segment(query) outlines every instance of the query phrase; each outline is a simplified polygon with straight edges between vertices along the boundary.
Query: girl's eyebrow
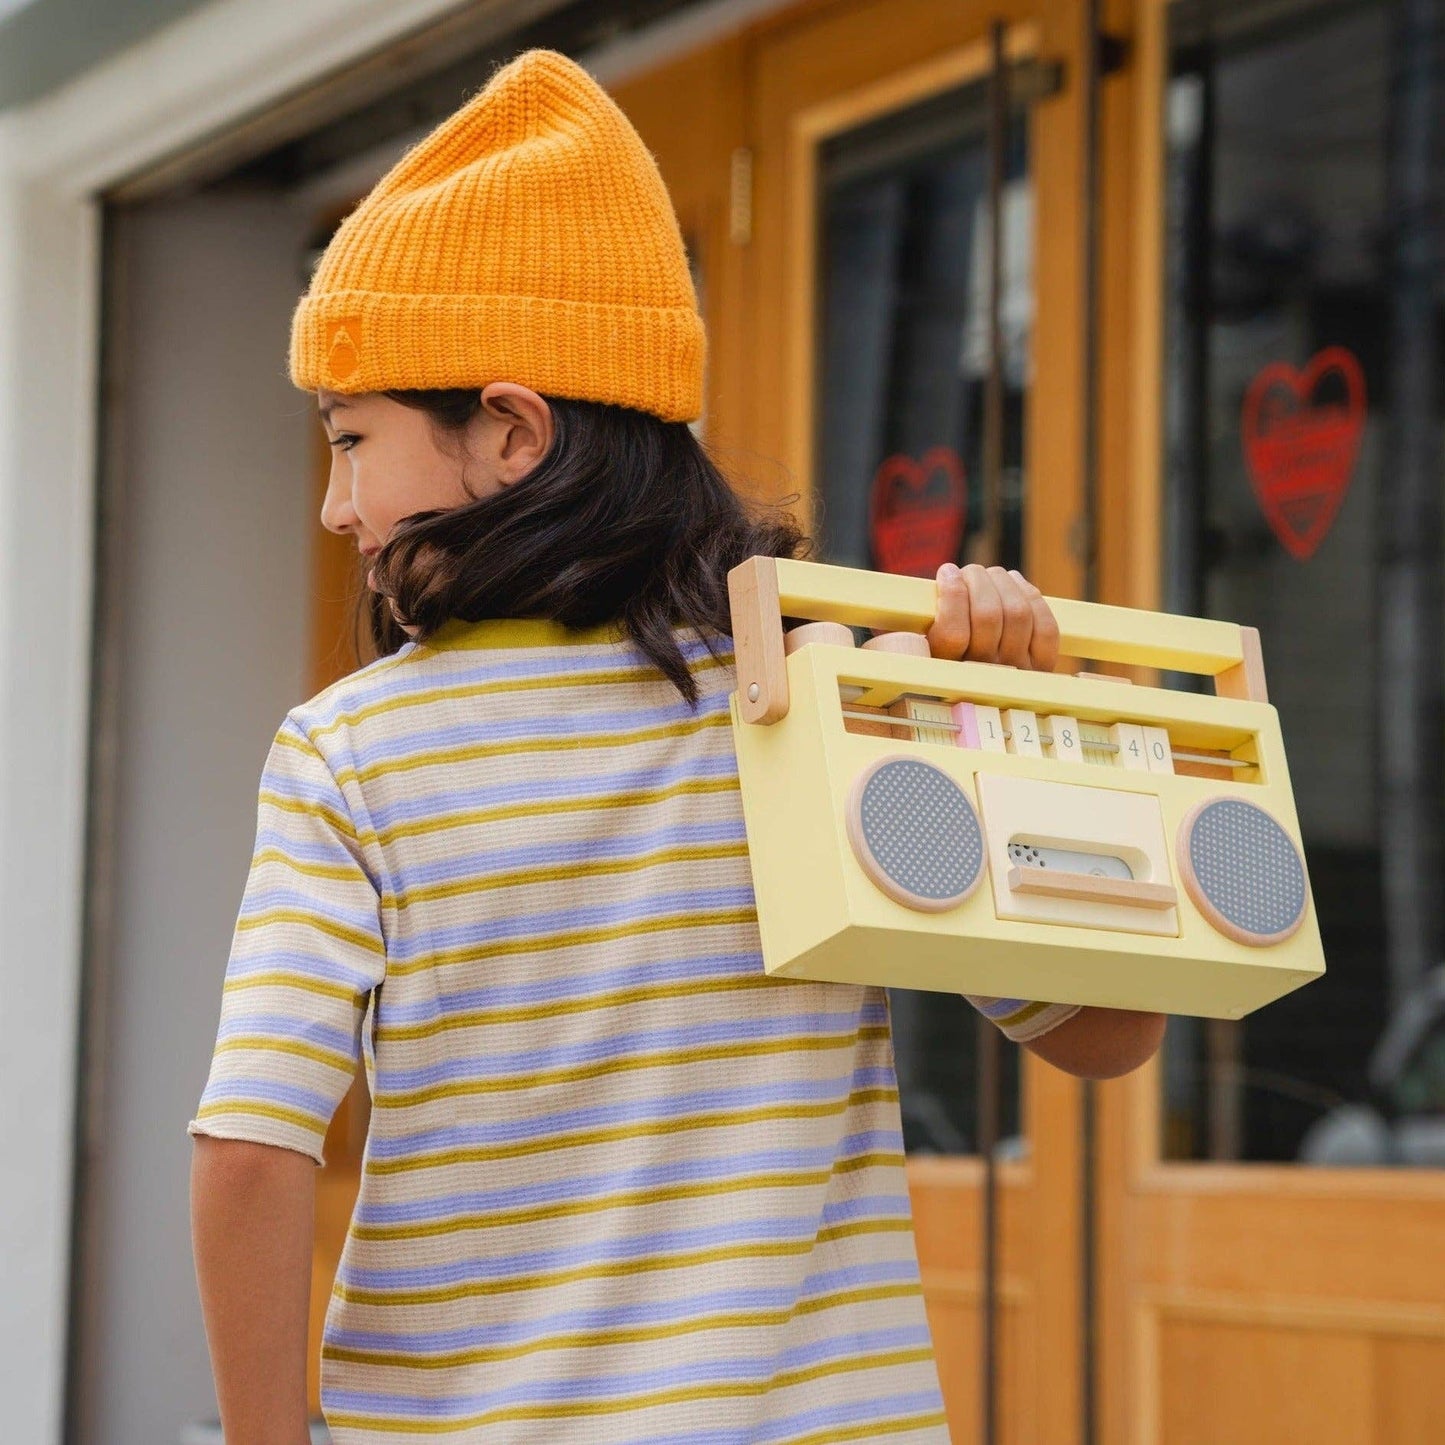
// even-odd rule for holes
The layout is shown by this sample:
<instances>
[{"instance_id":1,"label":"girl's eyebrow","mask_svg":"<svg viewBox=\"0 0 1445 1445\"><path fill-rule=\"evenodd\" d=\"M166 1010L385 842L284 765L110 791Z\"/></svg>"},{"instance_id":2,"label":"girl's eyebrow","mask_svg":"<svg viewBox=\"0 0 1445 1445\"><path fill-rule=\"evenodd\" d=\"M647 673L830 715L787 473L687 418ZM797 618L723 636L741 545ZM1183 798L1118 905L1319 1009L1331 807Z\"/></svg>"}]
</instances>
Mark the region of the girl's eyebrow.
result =
<instances>
[{"instance_id":1,"label":"girl's eyebrow","mask_svg":"<svg viewBox=\"0 0 1445 1445\"><path fill-rule=\"evenodd\" d=\"M319 415L324 422L329 424L333 411L338 409L349 408L350 404L344 399L338 399L321 406L319 410Z\"/></svg>"}]
</instances>

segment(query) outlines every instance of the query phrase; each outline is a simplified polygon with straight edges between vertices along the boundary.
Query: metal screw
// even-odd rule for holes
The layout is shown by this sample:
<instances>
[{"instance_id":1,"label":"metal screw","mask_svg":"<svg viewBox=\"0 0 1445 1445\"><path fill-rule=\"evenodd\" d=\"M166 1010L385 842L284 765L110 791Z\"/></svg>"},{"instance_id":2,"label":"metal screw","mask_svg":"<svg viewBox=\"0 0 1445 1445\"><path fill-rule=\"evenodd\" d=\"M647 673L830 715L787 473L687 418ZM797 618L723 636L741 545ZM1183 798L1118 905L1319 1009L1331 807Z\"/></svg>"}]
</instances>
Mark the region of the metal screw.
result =
<instances>
[{"instance_id":1,"label":"metal screw","mask_svg":"<svg viewBox=\"0 0 1445 1445\"><path fill-rule=\"evenodd\" d=\"M749 701L756 702L760 694L760 688L757 682L751 684L748 688L747 694Z\"/></svg>"}]
</instances>

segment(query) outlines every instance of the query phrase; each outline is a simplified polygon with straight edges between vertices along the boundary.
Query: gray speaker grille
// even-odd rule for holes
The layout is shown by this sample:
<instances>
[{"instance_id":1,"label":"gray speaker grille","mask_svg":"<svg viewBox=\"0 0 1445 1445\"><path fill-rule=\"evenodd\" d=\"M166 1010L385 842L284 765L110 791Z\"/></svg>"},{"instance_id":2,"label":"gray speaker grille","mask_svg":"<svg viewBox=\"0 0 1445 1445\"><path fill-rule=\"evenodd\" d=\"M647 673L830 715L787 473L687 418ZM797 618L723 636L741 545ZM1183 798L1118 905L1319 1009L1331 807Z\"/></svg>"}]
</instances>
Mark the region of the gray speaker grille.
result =
<instances>
[{"instance_id":1,"label":"gray speaker grille","mask_svg":"<svg viewBox=\"0 0 1445 1445\"><path fill-rule=\"evenodd\" d=\"M1195 818L1188 837L1189 863L1207 900L1232 924L1249 933L1267 937L1295 928L1306 907L1306 877L1295 844L1271 815L1253 805L1236 799L1222 799L1204 806Z\"/></svg>"},{"instance_id":2,"label":"gray speaker grille","mask_svg":"<svg viewBox=\"0 0 1445 1445\"><path fill-rule=\"evenodd\" d=\"M859 816L864 843L881 871L903 889L930 900L941 901L964 897L977 880L984 861L984 844L976 813L959 784L933 765L909 759L896 759L881 764L863 787Z\"/></svg>"}]
</instances>

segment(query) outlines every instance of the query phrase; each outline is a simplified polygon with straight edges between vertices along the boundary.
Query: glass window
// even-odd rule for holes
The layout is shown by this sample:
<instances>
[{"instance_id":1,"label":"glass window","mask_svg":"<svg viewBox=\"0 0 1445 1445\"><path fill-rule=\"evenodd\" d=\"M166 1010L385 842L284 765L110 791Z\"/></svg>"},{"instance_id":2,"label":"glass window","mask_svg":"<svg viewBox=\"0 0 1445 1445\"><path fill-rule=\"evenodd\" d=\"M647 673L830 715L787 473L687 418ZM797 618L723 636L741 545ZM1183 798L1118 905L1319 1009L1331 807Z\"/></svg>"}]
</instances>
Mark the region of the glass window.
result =
<instances>
[{"instance_id":1,"label":"glass window","mask_svg":"<svg viewBox=\"0 0 1445 1445\"><path fill-rule=\"evenodd\" d=\"M820 154L819 430L817 531L825 560L852 566L932 577L943 562L968 560L973 541L989 531L982 471L984 399L988 370L989 238L987 87L979 85L953 91L829 140ZM975 1147L975 1014L960 998L898 991L890 996L907 1147L912 1151L969 1152ZM1025 126L1011 124L1002 217L1002 317L1005 339L1005 430L999 533L1002 565L1021 565L1024 491L1023 417L1032 315L1031 204ZM1018 1050L1005 1048L1004 1132L1018 1149Z\"/></svg>"},{"instance_id":2,"label":"glass window","mask_svg":"<svg viewBox=\"0 0 1445 1445\"><path fill-rule=\"evenodd\" d=\"M1425 132L1441 133L1441 45L1419 50L1386 3L1176 5L1167 110L1168 168L1166 607L1259 627L1271 700L1279 710L1327 961L1327 976L1236 1024L1173 1019L1165 1056L1165 1157L1368 1163L1409 1162L1399 1143L1419 1116L1438 1111L1439 1061L1425 1038L1416 1052L1388 1051L1389 1031L1435 989L1441 931L1441 556L1439 200L1445 171Z\"/></svg>"}]
</instances>

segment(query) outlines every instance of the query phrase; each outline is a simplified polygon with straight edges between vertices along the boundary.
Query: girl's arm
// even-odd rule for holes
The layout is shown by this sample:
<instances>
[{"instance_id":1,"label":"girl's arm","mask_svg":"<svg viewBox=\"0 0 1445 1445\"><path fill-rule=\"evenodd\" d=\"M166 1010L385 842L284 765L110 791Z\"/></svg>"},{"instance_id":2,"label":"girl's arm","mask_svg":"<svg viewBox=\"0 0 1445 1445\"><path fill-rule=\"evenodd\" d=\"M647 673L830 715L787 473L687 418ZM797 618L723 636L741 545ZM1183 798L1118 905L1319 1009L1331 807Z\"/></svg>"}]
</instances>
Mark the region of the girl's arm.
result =
<instances>
[{"instance_id":1,"label":"girl's arm","mask_svg":"<svg viewBox=\"0 0 1445 1445\"><path fill-rule=\"evenodd\" d=\"M306 1355L313 1238L316 1163L305 1154L283 1147L200 1135L195 1138L191 1176L191 1208L194 1256L225 1445L307 1445Z\"/></svg>"},{"instance_id":2,"label":"girl's arm","mask_svg":"<svg viewBox=\"0 0 1445 1445\"><path fill-rule=\"evenodd\" d=\"M1084 1078L1100 1080L1117 1077L1135 1070L1155 1054L1163 1038L1166 1024L1165 1015L1087 1006L1050 1031L1022 1045L1043 1060L1068 1073Z\"/></svg>"}]
</instances>

